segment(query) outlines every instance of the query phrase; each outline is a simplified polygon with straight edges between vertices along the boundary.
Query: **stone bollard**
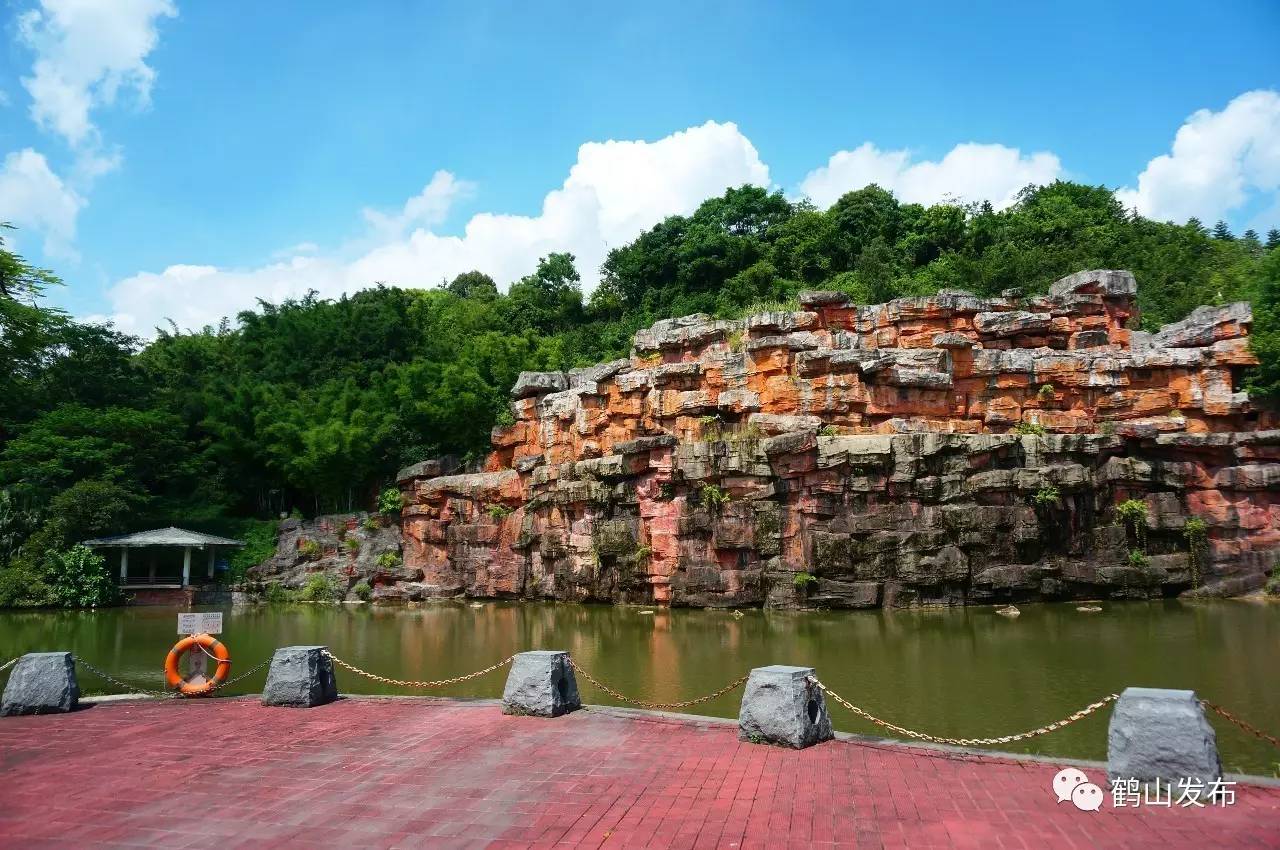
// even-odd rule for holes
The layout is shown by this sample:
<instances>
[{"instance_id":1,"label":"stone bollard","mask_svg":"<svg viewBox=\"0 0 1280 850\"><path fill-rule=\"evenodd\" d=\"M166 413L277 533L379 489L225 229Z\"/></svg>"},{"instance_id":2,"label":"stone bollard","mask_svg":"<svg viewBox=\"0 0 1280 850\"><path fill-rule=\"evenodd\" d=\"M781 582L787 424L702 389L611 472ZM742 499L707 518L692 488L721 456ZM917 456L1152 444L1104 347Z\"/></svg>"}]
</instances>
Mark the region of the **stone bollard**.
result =
<instances>
[{"instance_id":1,"label":"stone bollard","mask_svg":"<svg viewBox=\"0 0 1280 850\"><path fill-rule=\"evenodd\" d=\"M262 704L267 705L298 707L313 707L333 702L338 696L332 660L327 653L327 646L293 646L279 648L274 652L262 696Z\"/></svg>"},{"instance_id":2,"label":"stone bollard","mask_svg":"<svg viewBox=\"0 0 1280 850\"><path fill-rule=\"evenodd\" d=\"M0 716L63 713L72 711L77 707L80 694L73 658L71 652L26 653L12 669L0 700Z\"/></svg>"},{"instance_id":3,"label":"stone bollard","mask_svg":"<svg viewBox=\"0 0 1280 850\"><path fill-rule=\"evenodd\" d=\"M516 655L504 688L503 714L554 717L582 708L573 668L568 663L569 653L561 651L527 651Z\"/></svg>"},{"instance_id":4,"label":"stone bollard","mask_svg":"<svg viewBox=\"0 0 1280 850\"><path fill-rule=\"evenodd\" d=\"M741 703L739 719L739 739L756 743L769 743L800 749L834 738L823 690L807 680L814 675L814 668L777 665L751 669Z\"/></svg>"},{"instance_id":5,"label":"stone bollard","mask_svg":"<svg viewBox=\"0 0 1280 850\"><path fill-rule=\"evenodd\" d=\"M1123 691L1112 713L1108 733L1108 776L1112 779L1166 780L1172 784L1183 778L1197 778L1207 784L1221 777L1222 771L1214 730L1206 720L1202 706L1193 691L1130 687Z\"/></svg>"}]
</instances>

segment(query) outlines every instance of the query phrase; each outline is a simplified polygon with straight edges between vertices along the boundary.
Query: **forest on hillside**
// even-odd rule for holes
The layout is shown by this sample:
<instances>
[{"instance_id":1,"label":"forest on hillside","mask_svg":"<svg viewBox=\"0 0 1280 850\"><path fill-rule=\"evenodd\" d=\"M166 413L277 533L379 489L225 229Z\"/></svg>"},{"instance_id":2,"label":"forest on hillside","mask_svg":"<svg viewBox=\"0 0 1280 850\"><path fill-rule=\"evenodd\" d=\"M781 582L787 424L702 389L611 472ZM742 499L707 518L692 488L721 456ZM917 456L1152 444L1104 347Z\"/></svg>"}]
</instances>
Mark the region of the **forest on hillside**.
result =
<instances>
[{"instance_id":1,"label":"forest on hillside","mask_svg":"<svg viewBox=\"0 0 1280 850\"><path fill-rule=\"evenodd\" d=\"M249 538L255 544L240 555L241 567L270 548L273 516L369 509L400 467L435 455L483 456L492 424L509 419L508 392L520 371L561 369L626 355L634 331L662 318L699 312L729 317L792 300L801 288L839 289L865 304L952 288L990 296L1010 287L1037 294L1062 275L1090 268L1128 268L1136 274L1145 328L1183 318L1194 306L1249 299L1255 310L1253 345L1262 363L1249 380L1256 399L1280 399L1280 232L1233 234L1225 224L1161 223L1125 210L1106 188L1059 182L1026 189L1012 207L903 204L875 185L847 194L826 211L751 186L705 201L692 215L670 217L607 256L600 285L585 298L572 254L551 254L505 290L483 273L468 272L433 290L380 285L331 301L312 296L258 307L200 331L161 329L149 344L107 326L77 322L43 301L60 279L0 245L0 547L0 605L85 604L104 598L102 571L76 543L93 536L172 524Z\"/></svg>"}]
</instances>

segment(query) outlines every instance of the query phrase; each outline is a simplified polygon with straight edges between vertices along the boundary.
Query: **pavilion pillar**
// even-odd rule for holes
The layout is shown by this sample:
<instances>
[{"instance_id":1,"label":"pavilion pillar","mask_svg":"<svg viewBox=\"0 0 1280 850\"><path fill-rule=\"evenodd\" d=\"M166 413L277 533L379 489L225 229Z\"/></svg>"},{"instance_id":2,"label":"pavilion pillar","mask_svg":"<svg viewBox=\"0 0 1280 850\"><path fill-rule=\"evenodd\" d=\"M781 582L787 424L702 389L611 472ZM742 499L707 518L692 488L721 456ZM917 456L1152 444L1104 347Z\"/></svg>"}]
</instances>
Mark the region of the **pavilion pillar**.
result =
<instances>
[{"instance_id":1,"label":"pavilion pillar","mask_svg":"<svg viewBox=\"0 0 1280 850\"><path fill-rule=\"evenodd\" d=\"M215 566L215 551L213 545L208 548L208 570L207 575L208 579L212 580L214 576Z\"/></svg>"},{"instance_id":2,"label":"pavilion pillar","mask_svg":"<svg viewBox=\"0 0 1280 850\"><path fill-rule=\"evenodd\" d=\"M182 587L188 586L190 581L191 561L191 547L189 546L183 548L184 554L184 560L182 576Z\"/></svg>"},{"instance_id":3,"label":"pavilion pillar","mask_svg":"<svg viewBox=\"0 0 1280 850\"><path fill-rule=\"evenodd\" d=\"M128 547L121 547L120 552L120 578L122 584L127 583L128 575Z\"/></svg>"}]
</instances>

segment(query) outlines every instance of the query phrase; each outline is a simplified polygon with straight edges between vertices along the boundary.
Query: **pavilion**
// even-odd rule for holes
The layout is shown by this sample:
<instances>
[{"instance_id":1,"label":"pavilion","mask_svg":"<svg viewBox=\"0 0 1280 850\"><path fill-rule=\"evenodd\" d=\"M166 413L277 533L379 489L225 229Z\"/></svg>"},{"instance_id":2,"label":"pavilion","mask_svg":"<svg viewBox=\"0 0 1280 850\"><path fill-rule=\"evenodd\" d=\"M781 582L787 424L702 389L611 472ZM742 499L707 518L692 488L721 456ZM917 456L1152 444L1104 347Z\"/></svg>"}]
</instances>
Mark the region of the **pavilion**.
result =
<instances>
[{"instance_id":1,"label":"pavilion","mask_svg":"<svg viewBox=\"0 0 1280 850\"><path fill-rule=\"evenodd\" d=\"M185 588L191 584L192 550L207 551L207 578L213 580L217 552L244 546L242 541L210 535L174 527L159 529L84 541L84 545L96 549L119 549L120 587ZM145 573L137 569L130 575L131 552L135 553L133 557L135 567L145 567Z\"/></svg>"}]
</instances>

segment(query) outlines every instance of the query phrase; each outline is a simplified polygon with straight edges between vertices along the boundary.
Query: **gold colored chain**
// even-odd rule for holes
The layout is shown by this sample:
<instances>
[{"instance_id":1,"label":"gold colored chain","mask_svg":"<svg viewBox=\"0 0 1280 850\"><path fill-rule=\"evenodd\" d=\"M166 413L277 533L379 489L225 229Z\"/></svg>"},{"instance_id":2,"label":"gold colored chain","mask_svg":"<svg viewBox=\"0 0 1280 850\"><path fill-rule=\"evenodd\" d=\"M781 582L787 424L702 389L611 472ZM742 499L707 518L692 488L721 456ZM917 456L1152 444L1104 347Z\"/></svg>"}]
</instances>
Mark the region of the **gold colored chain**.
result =
<instances>
[{"instance_id":1,"label":"gold colored chain","mask_svg":"<svg viewBox=\"0 0 1280 850\"><path fill-rule=\"evenodd\" d=\"M436 688L465 681L485 675L511 663L515 657L514 655L508 657L487 668L468 674L443 680L412 681L395 679L366 671L349 663L326 651L327 655L336 663L349 671L381 683L408 688Z\"/></svg>"},{"instance_id":2,"label":"gold colored chain","mask_svg":"<svg viewBox=\"0 0 1280 850\"><path fill-rule=\"evenodd\" d=\"M1201 700L1201 704L1213 711L1241 729L1267 742L1280 749L1280 739L1263 732L1238 718L1226 710L1206 700Z\"/></svg>"},{"instance_id":3,"label":"gold colored chain","mask_svg":"<svg viewBox=\"0 0 1280 850\"><path fill-rule=\"evenodd\" d=\"M199 694L189 695L176 691L166 691L147 689L131 685L112 676L81 657L75 655L75 662L85 667L100 678L128 692L137 693L164 699L173 699L185 697L203 697L247 679L268 665L271 659L267 659L240 675L220 683L214 683L210 689Z\"/></svg>"},{"instance_id":4,"label":"gold colored chain","mask_svg":"<svg viewBox=\"0 0 1280 850\"><path fill-rule=\"evenodd\" d=\"M20 660L22 656L19 656L14 658L2 665L0 665L0 672L2 672L15 664Z\"/></svg>"},{"instance_id":5,"label":"gold colored chain","mask_svg":"<svg viewBox=\"0 0 1280 850\"><path fill-rule=\"evenodd\" d=\"M1089 715L1119 698L1118 694L1110 694L1063 719L1035 729L1016 734L990 738L949 738L907 729L885 721L850 703L815 678L809 679L837 702L856 715L900 735L931 742L959 746L978 746L1008 743L1038 736L1060 729Z\"/></svg>"},{"instance_id":6,"label":"gold colored chain","mask_svg":"<svg viewBox=\"0 0 1280 850\"><path fill-rule=\"evenodd\" d=\"M570 666L595 686L616 699L626 703L650 709L669 709L684 708L713 700L737 688L747 681L749 674L742 676L715 692L705 696L685 701L668 703L654 702L646 702L628 697L601 682L573 661L570 656L569 661Z\"/></svg>"}]
</instances>

